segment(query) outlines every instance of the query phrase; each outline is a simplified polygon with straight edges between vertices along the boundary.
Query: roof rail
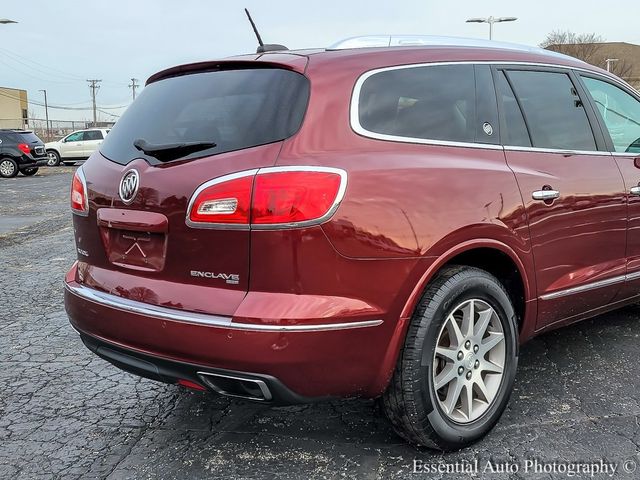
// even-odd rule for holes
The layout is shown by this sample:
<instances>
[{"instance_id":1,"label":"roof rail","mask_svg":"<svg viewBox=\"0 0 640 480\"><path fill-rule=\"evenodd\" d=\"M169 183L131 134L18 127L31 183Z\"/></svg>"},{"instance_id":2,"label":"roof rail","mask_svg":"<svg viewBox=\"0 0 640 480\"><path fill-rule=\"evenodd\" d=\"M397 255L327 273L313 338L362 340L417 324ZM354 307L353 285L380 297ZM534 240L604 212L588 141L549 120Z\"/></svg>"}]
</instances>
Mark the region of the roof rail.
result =
<instances>
[{"instance_id":1,"label":"roof rail","mask_svg":"<svg viewBox=\"0 0 640 480\"><path fill-rule=\"evenodd\" d=\"M510 50L535 53L543 53L553 55L566 57L564 55L537 47L505 42L499 42L491 40L458 37L442 36L420 35L368 35L366 36L358 36L345 39L338 42L329 47L328 50L335 50L361 48L382 47L425 46L457 46L490 48Z\"/></svg>"}]
</instances>

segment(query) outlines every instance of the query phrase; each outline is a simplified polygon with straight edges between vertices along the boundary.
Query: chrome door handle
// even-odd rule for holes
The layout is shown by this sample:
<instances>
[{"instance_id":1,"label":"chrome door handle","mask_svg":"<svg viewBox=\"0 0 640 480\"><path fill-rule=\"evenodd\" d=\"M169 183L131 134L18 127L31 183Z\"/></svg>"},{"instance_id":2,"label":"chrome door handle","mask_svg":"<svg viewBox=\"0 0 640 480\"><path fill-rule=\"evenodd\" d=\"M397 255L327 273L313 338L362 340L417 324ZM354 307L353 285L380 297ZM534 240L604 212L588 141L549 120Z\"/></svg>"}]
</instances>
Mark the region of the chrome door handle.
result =
<instances>
[{"instance_id":1,"label":"chrome door handle","mask_svg":"<svg viewBox=\"0 0 640 480\"><path fill-rule=\"evenodd\" d=\"M560 192L556 190L540 190L532 192L532 198L535 200L539 200L544 201L556 199L560 197ZM640 188L639 193L640 195Z\"/></svg>"},{"instance_id":2,"label":"chrome door handle","mask_svg":"<svg viewBox=\"0 0 640 480\"><path fill-rule=\"evenodd\" d=\"M635 186L630 188L630 194L638 196L640 196L640 184L639 186Z\"/></svg>"}]
</instances>

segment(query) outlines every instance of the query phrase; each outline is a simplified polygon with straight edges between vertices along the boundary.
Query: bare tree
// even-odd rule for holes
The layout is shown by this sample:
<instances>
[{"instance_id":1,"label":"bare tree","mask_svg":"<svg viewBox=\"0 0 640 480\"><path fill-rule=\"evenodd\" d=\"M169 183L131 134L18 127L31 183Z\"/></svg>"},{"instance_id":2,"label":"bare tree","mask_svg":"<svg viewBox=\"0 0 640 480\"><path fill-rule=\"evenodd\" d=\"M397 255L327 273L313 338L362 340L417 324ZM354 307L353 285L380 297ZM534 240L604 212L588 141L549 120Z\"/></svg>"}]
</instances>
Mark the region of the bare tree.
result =
<instances>
[{"instance_id":1,"label":"bare tree","mask_svg":"<svg viewBox=\"0 0 640 480\"><path fill-rule=\"evenodd\" d=\"M552 31L540 45L543 48L553 51L571 56L592 64L598 64L599 60L599 52L601 48L601 44L605 41L603 37L594 33L584 34L578 34L568 31Z\"/></svg>"}]
</instances>

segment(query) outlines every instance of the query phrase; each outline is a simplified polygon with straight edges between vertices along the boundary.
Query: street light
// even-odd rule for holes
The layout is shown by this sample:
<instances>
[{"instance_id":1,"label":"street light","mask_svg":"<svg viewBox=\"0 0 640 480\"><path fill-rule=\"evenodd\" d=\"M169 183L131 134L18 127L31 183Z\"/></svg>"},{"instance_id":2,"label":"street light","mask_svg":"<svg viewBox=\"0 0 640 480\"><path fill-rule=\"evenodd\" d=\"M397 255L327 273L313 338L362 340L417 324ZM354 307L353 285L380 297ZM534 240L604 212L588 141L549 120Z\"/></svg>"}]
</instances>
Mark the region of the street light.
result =
<instances>
[{"instance_id":1,"label":"street light","mask_svg":"<svg viewBox=\"0 0 640 480\"><path fill-rule=\"evenodd\" d=\"M489 29L489 38L491 41L493 34L493 23L510 22L517 21L517 17L495 17L491 16L486 18L471 18L465 21L468 23L488 23L490 28Z\"/></svg>"},{"instance_id":2,"label":"street light","mask_svg":"<svg viewBox=\"0 0 640 480\"><path fill-rule=\"evenodd\" d=\"M606 68L609 73L611 70L611 64L620 60L616 58L608 58L604 61L606 61Z\"/></svg>"},{"instance_id":3,"label":"street light","mask_svg":"<svg viewBox=\"0 0 640 480\"><path fill-rule=\"evenodd\" d=\"M17 22L9 19L3 18L0 19L0 24L6 24L19 23Z\"/></svg>"}]
</instances>

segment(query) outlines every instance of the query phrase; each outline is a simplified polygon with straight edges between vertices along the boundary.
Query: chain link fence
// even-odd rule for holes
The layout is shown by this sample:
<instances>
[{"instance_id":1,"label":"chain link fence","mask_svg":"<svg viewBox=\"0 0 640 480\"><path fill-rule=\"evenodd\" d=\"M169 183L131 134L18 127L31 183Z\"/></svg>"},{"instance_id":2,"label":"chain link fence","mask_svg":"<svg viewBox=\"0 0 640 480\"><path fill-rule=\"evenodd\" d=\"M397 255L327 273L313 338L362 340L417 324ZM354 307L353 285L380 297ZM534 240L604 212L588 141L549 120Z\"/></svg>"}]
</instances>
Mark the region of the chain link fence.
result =
<instances>
[{"instance_id":1,"label":"chain link fence","mask_svg":"<svg viewBox=\"0 0 640 480\"><path fill-rule=\"evenodd\" d=\"M95 127L110 128L115 123L111 122L101 122L83 121L49 120L49 128L47 128L47 123L46 119L38 118L28 118L26 119L0 119L0 129L25 129L34 131L39 138L46 142L59 139L77 130Z\"/></svg>"}]
</instances>

